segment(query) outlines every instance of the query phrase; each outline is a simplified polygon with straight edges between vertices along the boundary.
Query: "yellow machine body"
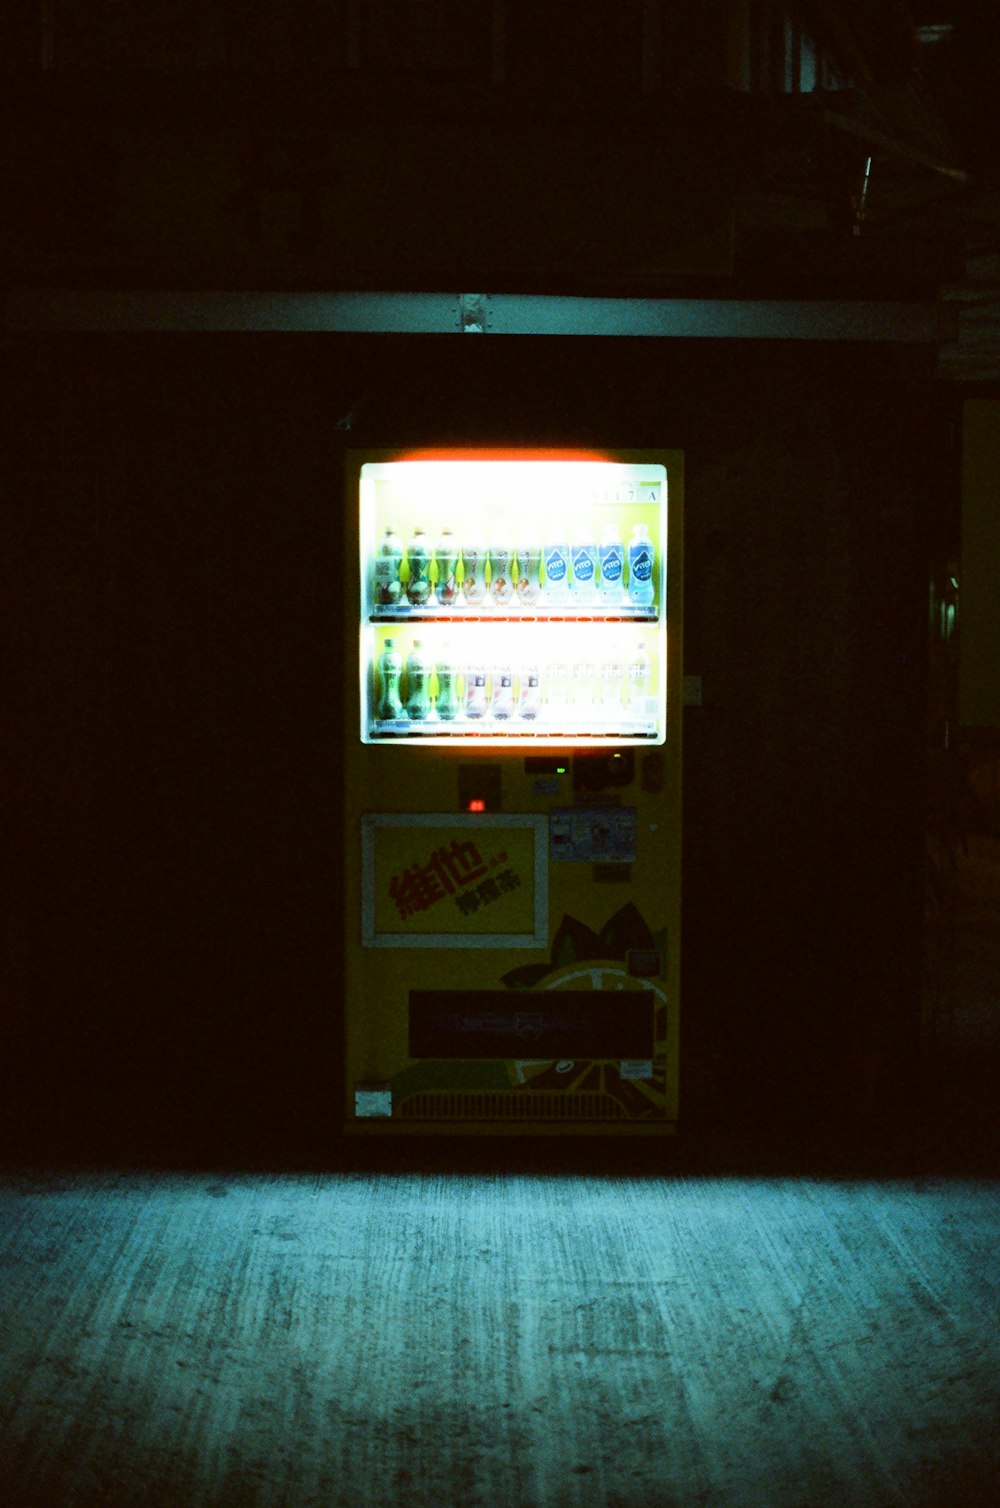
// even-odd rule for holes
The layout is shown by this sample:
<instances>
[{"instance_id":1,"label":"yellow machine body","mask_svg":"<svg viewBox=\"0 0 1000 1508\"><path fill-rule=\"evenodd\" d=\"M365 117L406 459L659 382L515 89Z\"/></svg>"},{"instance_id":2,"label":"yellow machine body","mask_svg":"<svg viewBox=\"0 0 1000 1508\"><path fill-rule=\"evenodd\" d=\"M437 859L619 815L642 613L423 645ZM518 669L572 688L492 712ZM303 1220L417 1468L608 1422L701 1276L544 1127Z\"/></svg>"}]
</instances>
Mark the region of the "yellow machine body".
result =
<instances>
[{"instance_id":1,"label":"yellow machine body","mask_svg":"<svg viewBox=\"0 0 1000 1508\"><path fill-rule=\"evenodd\" d=\"M347 470L345 631L353 662L345 718L345 1129L351 1135L669 1135L677 1122L680 982L683 464L677 451L471 451L350 453ZM560 553L584 574L559 594ZM652 585L643 578L642 547L648 540ZM602 577L600 592L588 577L588 554Z\"/></svg>"}]
</instances>

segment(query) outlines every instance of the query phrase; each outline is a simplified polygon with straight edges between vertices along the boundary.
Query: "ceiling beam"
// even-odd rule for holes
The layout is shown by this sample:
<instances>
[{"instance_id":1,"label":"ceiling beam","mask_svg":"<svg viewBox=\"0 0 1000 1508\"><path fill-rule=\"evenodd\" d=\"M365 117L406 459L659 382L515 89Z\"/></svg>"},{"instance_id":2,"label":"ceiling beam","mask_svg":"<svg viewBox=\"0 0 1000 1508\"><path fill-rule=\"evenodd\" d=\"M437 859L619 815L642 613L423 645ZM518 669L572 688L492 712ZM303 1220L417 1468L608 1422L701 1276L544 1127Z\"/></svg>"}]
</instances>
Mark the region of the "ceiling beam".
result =
<instances>
[{"instance_id":1,"label":"ceiling beam","mask_svg":"<svg viewBox=\"0 0 1000 1508\"><path fill-rule=\"evenodd\" d=\"M536 335L937 343L954 338L956 315L946 304L879 301L778 301L637 299L535 295L375 292L247 292L26 290L9 292L3 301L0 322L7 331L64 332L287 332Z\"/></svg>"}]
</instances>

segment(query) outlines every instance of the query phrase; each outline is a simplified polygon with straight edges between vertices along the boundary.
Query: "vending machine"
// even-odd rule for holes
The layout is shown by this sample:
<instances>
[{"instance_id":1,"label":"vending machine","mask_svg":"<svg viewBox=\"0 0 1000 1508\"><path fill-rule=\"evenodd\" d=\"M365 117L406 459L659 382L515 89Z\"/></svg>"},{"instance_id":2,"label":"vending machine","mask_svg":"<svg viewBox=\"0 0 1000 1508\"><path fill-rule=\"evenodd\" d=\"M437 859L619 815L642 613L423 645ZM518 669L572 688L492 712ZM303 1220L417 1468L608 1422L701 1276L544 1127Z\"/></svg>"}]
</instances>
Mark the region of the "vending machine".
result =
<instances>
[{"instance_id":1,"label":"vending machine","mask_svg":"<svg viewBox=\"0 0 1000 1508\"><path fill-rule=\"evenodd\" d=\"M682 456L676 451L471 450L351 452L347 470L347 641L356 660L345 713L345 1129L355 1135L652 1135L672 1132L678 1115L682 645Z\"/></svg>"}]
</instances>

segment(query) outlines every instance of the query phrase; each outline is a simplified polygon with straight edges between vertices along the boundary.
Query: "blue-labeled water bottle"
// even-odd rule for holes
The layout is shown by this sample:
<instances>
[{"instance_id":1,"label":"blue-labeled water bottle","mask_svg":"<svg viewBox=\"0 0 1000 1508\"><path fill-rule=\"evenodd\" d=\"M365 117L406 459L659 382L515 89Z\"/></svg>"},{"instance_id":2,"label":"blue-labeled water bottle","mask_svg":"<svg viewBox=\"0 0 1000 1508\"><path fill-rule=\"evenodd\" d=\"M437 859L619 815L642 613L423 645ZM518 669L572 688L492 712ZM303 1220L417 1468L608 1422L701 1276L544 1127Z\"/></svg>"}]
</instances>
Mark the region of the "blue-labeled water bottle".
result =
<instances>
[{"instance_id":1,"label":"blue-labeled water bottle","mask_svg":"<svg viewBox=\"0 0 1000 1508\"><path fill-rule=\"evenodd\" d=\"M376 721L395 721L403 716L399 689L401 670L401 659L392 639L387 637L377 663L379 682L379 694L374 713Z\"/></svg>"},{"instance_id":2,"label":"blue-labeled water bottle","mask_svg":"<svg viewBox=\"0 0 1000 1508\"><path fill-rule=\"evenodd\" d=\"M619 604L624 600L624 567L625 551L620 532L614 524L608 524L603 531L598 553L599 578L598 587L602 603L612 606Z\"/></svg>"},{"instance_id":3,"label":"blue-labeled water bottle","mask_svg":"<svg viewBox=\"0 0 1000 1508\"><path fill-rule=\"evenodd\" d=\"M651 605L654 600L653 567L654 561L654 547L648 537L648 532L645 524L636 524L628 548L629 571L628 596L631 602L638 605Z\"/></svg>"},{"instance_id":4,"label":"blue-labeled water bottle","mask_svg":"<svg viewBox=\"0 0 1000 1508\"><path fill-rule=\"evenodd\" d=\"M410 719L414 721L424 721L430 714L430 669L429 664L423 652L421 641L415 640L406 663L406 674L407 692L405 708Z\"/></svg>"},{"instance_id":5,"label":"blue-labeled water bottle","mask_svg":"<svg viewBox=\"0 0 1000 1508\"><path fill-rule=\"evenodd\" d=\"M598 551L596 543L591 537L573 544L572 550L572 588L574 600L581 605L591 605L596 601L598 578Z\"/></svg>"},{"instance_id":6,"label":"blue-labeled water bottle","mask_svg":"<svg viewBox=\"0 0 1000 1508\"><path fill-rule=\"evenodd\" d=\"M545 544L543 553L545 573L544 595L547 603L556 606L568 603L571 589L571 561L569 544L562 538Z\"/></svg>"}]
</instances>

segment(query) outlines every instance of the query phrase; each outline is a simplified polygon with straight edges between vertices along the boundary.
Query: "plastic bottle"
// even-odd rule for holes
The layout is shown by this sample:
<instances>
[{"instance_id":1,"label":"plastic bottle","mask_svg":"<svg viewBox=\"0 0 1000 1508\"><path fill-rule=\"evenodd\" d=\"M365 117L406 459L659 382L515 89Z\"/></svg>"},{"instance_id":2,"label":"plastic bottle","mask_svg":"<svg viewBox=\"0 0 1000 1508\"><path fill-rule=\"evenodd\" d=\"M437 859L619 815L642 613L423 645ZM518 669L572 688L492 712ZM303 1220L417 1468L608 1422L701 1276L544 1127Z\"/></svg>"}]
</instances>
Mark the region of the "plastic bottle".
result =
<instances>
[{"instance_id":1,"label":"plastic bottle","mask_svg":"<svg viewBox=\"0 0 1000 1508\"><path fill-rule=\"evenodd\" d=\"M416 528L407 548L407 561L409 574L406 587L407 598L413 607L422 607L428 604L432 589L429 573L430 555L427 537L422 529Z\"/></svg>"},{"instance_id":2,"label":"plastic bottle","mask_svg":"<svg viewBox=\"0 0 1000 1508\"><path fill-rule=\"evenodd\" d=\"M625 598L624 566L625 552L619 529L610 522L603 530L598 552L599 575L598 588L602 603L613 606L623 602Z\"/></svg>"},{"instance_id":3,"label":"plastic bottle","mask_svg":"<svg viewBox=\"0 0 1000 1508\"><path fill-rule=\"evenodd\" d=\"M377 663L379 682L379 694L374 713L376 721L388 721L400 719L403 714L399 691L399 685L401 670L401 659L393 640L387 637Z\"/></svg>"},{"instance_id":4,"label":"plastic bottle","mask_svg":"<svg viewBox=\"0 0 1000 1508\"><path fill-rule=\"evenodd\" d=\"M535 661L521 667L519 677L519 690L517 708L518 715L525 720L536 720L542 711L542 695L540 669Z\"/></svg>"},{"instance_id":5,"label":"plastic bottle","mask_svg":"<svg viewBox=\"0 0 1000 1508\"><path fill-rule=\"evenodd\" d=\"M547 666L545 679L546 689L545 703L547 710L547 721L558 726L565 723L568 718L569 669L566 659L556 654Z\"/></svg>"},{"instance_id":6,"label":"plastic bottle","mask_svg":"<svg viewBox=\"0 0 1000 1508\"><path fill-rule=\"evenodd\" d=\"M516 579L516 589L517 597L523 607L530 608L535 606L541 601L542 593L540 577L540 569L542 553L540 543L534 539L527 539L517 549L518 572Z\"/></svg>"},{"instance_id":7,"label":"plastic bottle","mask_svg":"<svg viewBox=\"0 0 1000 1508\"><path fill-rule=\"evenodd\" d=\"M438 542L435 553L436 573L436 582L434 599L440 607L449 608L456 606L460 600L456 574L458 555L458 546L454 536L450 530L444 529Z\"/></svg>"},{"instance_id":8,"label":"plastic bottle","mask_svg":"<svg viewBox=\"0 0 1000 1508\"><path fill-rule=\"evenodd\" d=\"M462 554L464 574L462 589L464 601L467 606L482 607L485 603L487 593L485 576L486 552L485 547L474 543L462 543Z\"/></svg>"},{"instance_id":9,"label":"plastic bottle","mask_svg":"<svg viewBox=\"0 0 1000 1508\"><path fill-rule=\"evenodd\" d=\"M572 720L575 725L581 727L591 724L594 718L593 700L594 696L595 667L592 658L584 654L574 661L572 673Z\"/></svg>"},{"instance_id":10,"label":"plastic bottle","mask_svg":"<svg viewBox=\"0 0 1000 1508\"><path fill-rule=\"evenodd\" d=\"M574 601L582 605L593 605L597 599L598 569L598 553L596 541L592 538L588 537L574 542L572 549L572 588Z\"/></svg>"},{"instance_id":11,"label":"plastic bottle","mask_svg":"<svg viewBox=\"0 0 1000 1508\"><path fill-rule=\"evenodd\" d=\"M545 573L545 596L548 603L553 606L566 605L569 601L572 581L571 574L571 557L570 548L564 537L560 537L545 544L543 554Z\"/></svg>"},{"instance_id":12,"label":"plastic bottle","mask_svg":"<svg viewBox=\"0 0 1000 1508\"><path fill-rule=\"evenodd\" d=\"M492 693L490 707L493 718L500 720L510 719L514 711L513 672L509 662L503 661L494 667L492 679Z\"/></svg>"},{"instance_id":13,"label":"plastic bottle","mask_svg":"<svg viewBox=\"0 0 1000 1508\"><path fill-rule=\"evenodd\" d=\"M391 526L387 526L376 556L374 567L374 595L376 607L390 607L398 605L404 595L400 575L403 554L402 542Z\"/></svg>"},{"instance_id":14,"label":"plastic bottle","mask_svg":"<svg viewBox=\"0 0 1000 1508\"><path fill-rule=\"evenodd\" d=\"M654 600L653 568L654 560L654 548L648 537L647 527L643 524L635 524L628 549L629 578L628 585L628 597L633 604L650 605Z\"/></svg>"},{"instance_id":15,"label":"plastic bottle","mask_svg":"<svg viewBox=\"0 0 1000 1508\"><path fill-rule=\"evenodd\" d=\"M639 641L630 655L627 668L627 685L628 715L631 721L647 722L651 714L649 690L651 669L649 656L644 641Z\"/></svg>"},{"instance_id":16,"label":"plastic bottle","mask_svg":"<svg viewBox=\"0 0 1000 1508\"><path fill-rule=\"evenodd\" d=\"M488 704L487 689L487 674L485 666L478 658L466 665L465 676L464 711L467 718L478 719L485 716Z\"/></svg>"},{"instance_id":17,"label":"plastic bottle","mask_svg":"<svg viewBox=\"0 0 1000 1508\"><path fill-rule=\"evenodd\" d=\"M503 611L508 611L516 605L515 578L517 565L513 547L505 543L489 545L490 579L489 587L490 601L494 607Z\"/></svg>"},{"instance_id":18,"label":"plastic bottle","mask_svg":"<svg viewBox=\"0 0 1000 1508\"><path fill-rule=\"evenodd\" d=\"M430 708L429 682L430 676L429 664L423 653L421 641L415 640L406 663L406 677L407 691L405 709L410 719L416 721L423 721L429 716Z\"/></svg>"},{"instance_id":19,"label":"plastic bottle","mask_svg":"<svg viewBox=\"0 0 1000 1508\"><path fill-rule=\"evenodd\" d=\"M600 665L600 701L602 712L602 722L612 728L620 721L622 709L622 692L625 678L623 656L618 646L612 644Z\"/></svg>"},{"instance_id":20,"label":"plastic bottle","mask_svg":"<svg viewBox=\"0 0 1000 1508\"><path fill-rule=\"evenodd\" d=\"M457 673L448 645L442 645L436 664L437 692L434 703L437 716L442 720L451 721L456 717L459 711L459 703L457 691Z\"/></svg>"}]
</instances>

